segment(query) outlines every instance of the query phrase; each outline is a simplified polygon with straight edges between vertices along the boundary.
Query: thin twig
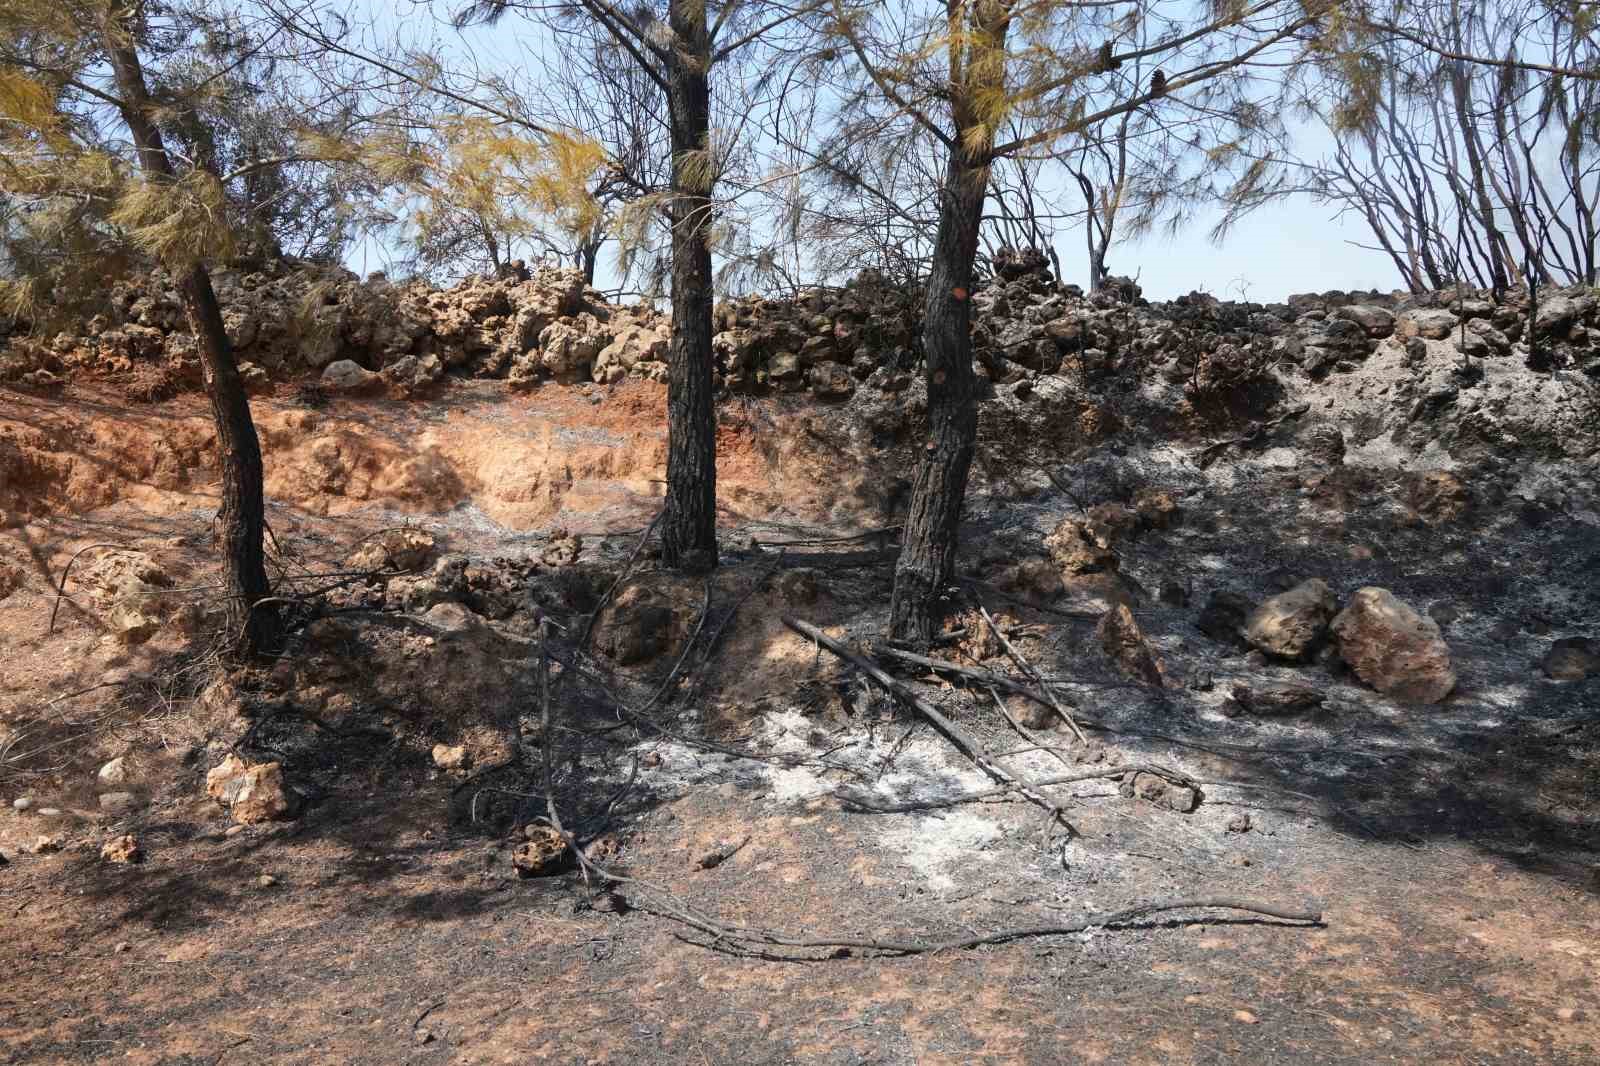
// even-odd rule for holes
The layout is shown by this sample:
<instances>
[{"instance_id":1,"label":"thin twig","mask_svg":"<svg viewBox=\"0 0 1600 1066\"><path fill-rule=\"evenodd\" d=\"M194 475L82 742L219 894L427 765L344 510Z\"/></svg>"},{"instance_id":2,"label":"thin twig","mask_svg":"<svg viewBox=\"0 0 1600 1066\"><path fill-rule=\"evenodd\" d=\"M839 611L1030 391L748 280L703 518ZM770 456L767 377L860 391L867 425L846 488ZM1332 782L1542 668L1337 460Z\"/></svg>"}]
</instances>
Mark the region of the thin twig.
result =
<instances>
[{"instance_id":1,"label":"thin twig","mask_svg":"<svg viewBox=\"0 0 1600 1066\"><path fill-rule=\"evenodd\" d=\"M1049 700L1050 706L1070 728L1080 743L1087 743L1087 739L1072 716L1066 709L1044 681L1036 669L1025 659L1017 648L1010 642L984 606L981 601L975 601L985 622L997 638L1007 654L1026 676L1034 681Z\"/></svg>"},{"instance_id":2,"label":"thin twig","mask_svg":"<svg viewBox=\"0 0 1600 1066\"><path fill-rule=\"evenodd\" d=\"M994 761L977 741L930 704L916 695L877 666L808 623L785 615L784 624L853 665L867 677L922 715L959 750L997 781L1012 786L1022 795L1052 814L1069 832L1074 832L1061 807L1035 790L1030 782L1012 773Z\"/></svg>"},{"instance_id":3,"label":"thin twig","mask_svg":"<svg viewBox=\"0 0 1600 1066\"><path fill-rule=\"evenodd\" d=\"M636 560L665 512L663 507L651 520L644 530L617 577L603 596L588 620L578 642L579 651L586 649L600 615L629 575Z\"/></svg>"}]
</instances>

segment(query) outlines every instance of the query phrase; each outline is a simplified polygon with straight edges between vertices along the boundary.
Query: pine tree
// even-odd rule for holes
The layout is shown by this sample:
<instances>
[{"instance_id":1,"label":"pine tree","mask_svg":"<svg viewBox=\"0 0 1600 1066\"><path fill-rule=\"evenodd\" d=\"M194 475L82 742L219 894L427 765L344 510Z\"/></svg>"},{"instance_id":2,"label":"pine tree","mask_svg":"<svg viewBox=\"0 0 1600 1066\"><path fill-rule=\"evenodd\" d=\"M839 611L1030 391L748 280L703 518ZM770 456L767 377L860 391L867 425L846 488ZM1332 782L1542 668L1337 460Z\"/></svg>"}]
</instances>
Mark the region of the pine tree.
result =
<instances>
[{"instance_id":1,"label":"pine tree","mask_svg":"<svg viewBox=\"0 0 1600 1066\"><path fill-rule=\"evenodd\" d=\"M1249 106L1253 64L1279 61L1316 34L1318 16L1340 6L1337 0L1220 0L1207 4L1081 4L1063 0L962 0L908 4L883 0L832 0L834 28L861 75L860 93L944 147L945 163L921 335L931 430L915 478L891 604L890 639L926 646L937 632L955 574L958 531L977 434L976 384L972 361L971 306L980 228L993 167L1002 159L1046 156L1130 110L1175 107L1181 101L1231 115L1241 144L1259 127L1264 111ZM1172 69L1134 95L1104 92L1103 81L1133 59ZM1148 45L1122 45L1136 26L1147 32ZM1262 179L1260 172L1245 172L1243 193ZM1238 143L1214 156L1226 161Z\"/></svg>"},{"instance_id":2,"label":"pine tree","mask_svg":"<svg viewBox=\"0 0 1600 1066\"><path fill-rule=\"evenodd\" d=\"M248 655L270 646L276 638L276 613L257 606L271 594L265 567L263 469L258 436L205 262L230 255L235 245L221 176L201 165L177 165L168 151L161 123L172 107L153 98L140 51L151 29L145 4L111 0L9 0L0 16L0 133L7 149L0 184L6 195L31 198L40 209L82 224L85 231L73 239L86 246L108 238L106 226L128 235L139 252L158 259L174 273L200 354L205 385L217 431L222 489L219 517L226 584L237 636L233 649ZM134 144L133 159L123 157L99 120L105 112L116 117ZM13 300L28 294L26 282L10 286ZM76 281L93 283L93 269L79 269ZM62 216L62 204L74 201L84 209Z\"/></svg>"}]
</instances>

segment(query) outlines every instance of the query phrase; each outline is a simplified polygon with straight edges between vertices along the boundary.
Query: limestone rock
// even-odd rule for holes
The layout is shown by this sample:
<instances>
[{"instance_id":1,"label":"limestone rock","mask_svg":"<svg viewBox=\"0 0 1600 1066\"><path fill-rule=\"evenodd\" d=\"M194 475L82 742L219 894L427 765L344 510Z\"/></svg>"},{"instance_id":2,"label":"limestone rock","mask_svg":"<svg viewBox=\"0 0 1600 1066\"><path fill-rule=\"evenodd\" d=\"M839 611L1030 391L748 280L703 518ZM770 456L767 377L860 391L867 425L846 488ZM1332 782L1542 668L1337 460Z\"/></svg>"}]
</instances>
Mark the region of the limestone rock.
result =
<instances>
[{"instance_id":1,"label":"limestone rock","mask_svg":"<svg viewBox=\"0 0 1600 1066\"><path fill-rule=\"evenodd\" d=\"M109 761L102 766L97 774L98 784L109 788L116 788L129 784L133 775L126 757L119 757Z\"/></svg>"},{"instance_id":2,"label":"limestone rock","mask_svg":"<svg viewBox=\"0 0 1600 1066\"><path fill-rule=\"evenodd\" d=\"M99 807L108 814L115 815L126 814L139 808L142 804L140 797L134 793L126 791L105 792L98 796Z\"/></svg>"},{"instance_id":3,"label":"limestone rock","mask_svg":"<svg viewBox=\"0 0 1600 1066\"><path fill-rule=\"evenodd\" d=\"M1395 317L1388 309L1372 305L1353 304L1340 307L1335 310L1332 317L1354 322L1361 327L1369 338L1380 339L1390 336L1395 330Z\"/></svg>"},{"instance_id":4,"label":"limestone rock","mask_svg":"<svg viewBox=\"0 0 1600 1066\"><path fill-rule=\"evenodd\" d=\"M589 380L592 376L592 366L599 354L613 340L597 318L588 312L582 312L571 319L552 322L539 334L540 354L540 366L559 382L569 383L574 381Z\"/></svg>"},{"instance_id":5,"label":"limestone rock","mask_svg":"<svg viewBox=\"0 0 1600 1066\"><path fill-rule=\"evenodd\" d=\"M1442 308L1414 309L1406 314L1405 321L1409 327L1406 331L1426 339L1437 340L1448 339L1458 326L1459 320L1452 311Z\"/></svg>"},{"instance_id":6,"label":"limestone rock","mask_svg":"<svg viewBox=\"0 0 1600 1066\"><path fill-rule=\"evenodd\" d=\"M1301 660L1310 653L1323 636L1337 609L1337 604L1327 584L1320 579L1313 578L1260 603L1246 620L1241 633L1251 645L1270 655L1289 660Z\"/></svg>"},{"instance_id":7,"label":"limestone rock","mask_svg":"<svg viewBox=\"0 0 1600 1066\"><path fill-rule=\"evenodd\" d=\"M1556 640L1541 661L1541 670L1547 678L1560 681L1582 681L1592 676L1600 676L1600 641L1593 638L1569 637Z\"/></svg>"},{"instance_id":8,"label":"limestone rock","mask_svg":"<svg viewBox=\"0 0 1600 1066\"><path fill-rule=\"evenodd\" d=\"M430 754L435 767L446 770L456 770L465 769L469 763L469 755L464 745L455 745L435 744Z\"/></svg>"},{"instance_id":9,"label":"limestone rock","mask_svg":"<svg viewBox=\"0 0 1600 1066\"><path fill-rule=\"evenodd\" d=\"M1162 687L1164 682L1161 664L1127 605L1121 604L1108 611L1097 625L1095 635L1103 650L1126 676L1156 687Z\"/></svg>"},{"instance_id":10,"label":"limestone rock","mask_svg":"<svg viewBox=\"0 0 1600 1066\"><path fill-rule=\"evenodd\" d=\"M224 761L207 774L206 794L229 809L234 821L240 824L253 824L291 817L296 807L294 796L285 787L281 764L277 762L250 764L231 753Z\"/></svg>"},{"instance_id":11,"label":"limestone rock","mask_svg":"<svg viewBox=\"0 0 1600 1066\"><path fill-rule=\"evenodd\" d=\"M1445 470L1423 471L1411 477L1408 492L1408 506L1418 519L1430 525L1438 525L1460 518L1470 505L1471 497L1467 486L1458 475Z\"/></svg>"},{"instance_id":12,"label":"limestone rock","mask_svg":"<svg viewBox=\"0 0 1600 1066\"><path fill-rule=\"evenodd\" d=\"M424 530L413 528L397 528L384 531L363 541L346 560L348 569L359 571L420 571L432 557L436 547L436 541L433 535Z\"/></svg>"},{"instance_id":13,"label":"limestone rock","mask_svg":"<svg viewBox=\"0 0 1600 1066\"><path fill-rule=\"evenodd\" d=\"M537 877L559 872L567 867L570 861L570 851L563 837L555 829L546 826L528 825L523 832L527 842L517 847L512 856L513 865L523 877Z\"/></svg>"},{"instance_id":14,"label":"limestone rock","mask_svg":"<svg viewBox=\"0 0 1600 1066\"><path fill-rule=\"evenodd\" d=\"M1540 297L1535 318L1534 331L1537 336L1564 336L1573 324L1580 319L1581 310L1576 300L1564 295Z\"/></svg>"},{"instance_id":15,"label":"limestone rock","mask_svg":"<svg viewBox=\"0 0 1600 1066\"><path fill-rule=\"evenodd\" d=\"M1146 489L1138 493L1134 500L1134 508L1142 525L1150 529L1165 529L1177 522L1181 515L1181 506L1171 493L1162 490Z\"/></svg>"},{"instance_id":16,"label":"limestone rock","mask_svg":"<svg viewBox=\"0 0 1600 1066\"><path fill-rule=\"evenodd\" d=\"M115 864L133 864L142 861L143 853L137 838L132 835L124 834L107 842L101 849L101 860Z\"/></svg>"},{"instance_id":17,"label":"limestone rock","mask_svg":"<svg viewBox=\"0 0 1600 1066\"><path fill-rule=\"evenodd\" d=\"M1096 535L1097 531L1084 522L1069 518L1062 520L1045 540L1044 545L1051 557L1063 572L1071 574L1089 573L1117 569L1119 561L1109 542Z\"/></svg>"},{"instance_id":18,"label":"limestone rock","mask_svg":"<svg viewBox=\"0 0 1600 1066\"><path fill-rule=\"evenodd\" d=\"M1180 813L1192 812L1200 802L1200 793L1196 788L1171 782L1158 775L1146 772L1140 772L1130 775L1125 775L1118 791L1125 797L1141 799Z\"/></svg>"},{"instance_id":19,"label":"limestone rock","mask_svg":"<svg viewBox=\"0 0 1600 1066\"><path fill-rule=\"evenodd\" d=\"M320 380L325 387L341 392L352 393L360 392L375 388L382 384L383 380L381 375L364 368L352 360L341 359L329 363L323 371Z\"/></svg>"},{"instance_id":20,"label":"limestone rock","mask_svg":"<svg viewBox=\"0 0 1600 1066\"><path fill-rule=\"evenodd\" d=\"M1369 587L1359 590L1333 622L1331 627L1342 657L1360 679L1378 691L1403 701L1428 704L1440 702L1452 691L1456 683L1449 650L1436 623L1420 614L1384 588Z\"/></svg>"},{"instance_id":21,"label":"limestone rock","mask_svg":"<svg viewBox=\"0 0 1600 1066\"><path fill-rule=\"evenodd\" d=\"M1242 683L1234 685L1231 695L1233 705L1243 712L1260 716L1284 716L1304 713L1322 706L1326 700L1323 694L1315 690L1301 686L1277 686L1257 688Z\"/></svg>"}]
</instances>

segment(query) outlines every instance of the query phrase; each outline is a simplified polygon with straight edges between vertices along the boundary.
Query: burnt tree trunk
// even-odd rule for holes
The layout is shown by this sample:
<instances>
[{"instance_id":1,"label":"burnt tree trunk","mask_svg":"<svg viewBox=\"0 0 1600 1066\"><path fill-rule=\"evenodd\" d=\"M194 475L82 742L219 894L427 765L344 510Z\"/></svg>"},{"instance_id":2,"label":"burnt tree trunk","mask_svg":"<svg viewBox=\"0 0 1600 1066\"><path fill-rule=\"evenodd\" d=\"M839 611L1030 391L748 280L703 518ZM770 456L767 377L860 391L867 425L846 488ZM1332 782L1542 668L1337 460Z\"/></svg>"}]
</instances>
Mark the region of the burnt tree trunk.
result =
<instances>
[{"instance_id":1,"label":"burnt tree trunk","mask_svg":"<svg viewBox=\"0 0 1600 1066\"><path fill-rule=\"evenodd\" d=\"M179 270L179 291L200 351L204 381L217 431L222 489L219 517L231 621L240 637L239 651L250 655L270 645L276 638L276 613L256 606L271 593L265 569L263 542L265 524L262 456L245 389L235 361L208 271L197 261ZM157 123L140 61L126 25L112 16L106 26L108 53L121 96L120 109L134 141L143 171L157 180L173 181L175 174Z\"/></svg>"},{"instance_id":2,"label":"burnt tree trunk","mask_svg":"<svg viewBox=\"0 0 1600 1066\"><path fill-rule=\"evenodd\" d=\"M970 467L976 450L977 416L970 327L973 274L988 175L988 165L974 162L958 146L951 151L941 196L940 220L933 252L922 332L931 434L915 476L903 544L896 567L889 633L890 639L919 647L928 645L939 629L944 611L943 599L953 577L959 525Z\"/></svg>"},{"instance_id":3,"label":"burnt tree trunk","mask_svg":"<svg viewBox=\"0 0 1600 1066\"><path fill-rule=\"evenodd\" d=\"M710 39L703 0L673 0L668 15L674 39L667 64L672 160L672 197L669 209L672 232L672 293L673 325L669 353L667 491L662 526L664 564L674 569L707 570L717 564L712 332L713 304L712 266L709 242L712 171L707 155L710 123Z\"/></svg>"}]
</instances>

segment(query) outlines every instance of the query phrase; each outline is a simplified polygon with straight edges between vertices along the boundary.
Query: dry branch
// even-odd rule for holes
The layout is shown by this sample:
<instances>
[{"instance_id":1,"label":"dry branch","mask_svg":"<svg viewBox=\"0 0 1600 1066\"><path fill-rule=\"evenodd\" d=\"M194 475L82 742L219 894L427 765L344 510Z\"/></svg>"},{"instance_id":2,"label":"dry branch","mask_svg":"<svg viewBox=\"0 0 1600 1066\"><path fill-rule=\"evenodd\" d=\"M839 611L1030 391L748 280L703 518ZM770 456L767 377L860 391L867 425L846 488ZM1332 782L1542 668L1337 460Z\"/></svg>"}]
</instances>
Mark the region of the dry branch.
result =
<instances>
[{"instance_id":1,"label":"dry branch","mask_svg":"<svg viewBox=\"0 0 1600 1066\"><path fill-rule=\"evenodd\" d=\"M1061 807L1036 790L1032 783L1013 774L994 761L978 741L952 722L936 708L916 695L869 660L804 621L784 616L784 624L853 665L867 677L923 716L958 749L995 780L1006 785L1047 811L1071 831Z\"/></svg>"}]
</instances>

